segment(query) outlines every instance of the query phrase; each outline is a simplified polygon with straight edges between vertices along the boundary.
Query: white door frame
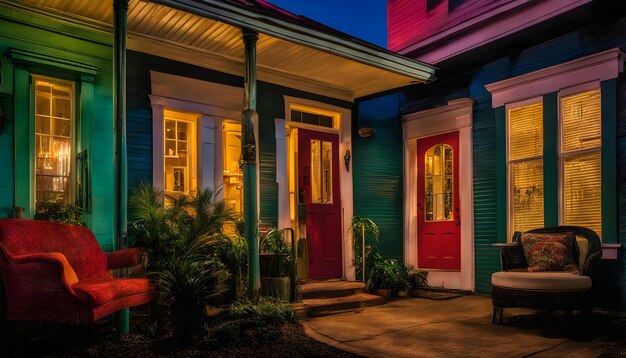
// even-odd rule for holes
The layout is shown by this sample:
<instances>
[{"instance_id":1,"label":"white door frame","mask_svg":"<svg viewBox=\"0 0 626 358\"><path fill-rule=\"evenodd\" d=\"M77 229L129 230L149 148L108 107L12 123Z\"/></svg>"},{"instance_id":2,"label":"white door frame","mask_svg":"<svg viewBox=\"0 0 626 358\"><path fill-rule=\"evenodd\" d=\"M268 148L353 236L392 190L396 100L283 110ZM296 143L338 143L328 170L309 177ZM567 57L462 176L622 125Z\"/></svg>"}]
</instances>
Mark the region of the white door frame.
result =
<instances>
[{"instance_id":1,"label":"white door frame","mask_svg":"<svg viewBox=\"0 0 626 358\"><path fill-rule=\"evenodd\" d=\"M349 171L346 170L344 163L344 156L347 150L352 150L351 131L351 110L315 101L292 97L284 95L286 119L275 119L276 155L276 181L278 185L278 228L291 227L290 208L290 196L297 193L289 193L289 177L287 161L287 154L290 149L286 139L287 128L299 128L336 133L339 137L339 147L337 153L339 160L341 203L342 249L342 257L343 277L349 280L355 280L355 272L352 263L352 252L351 237L349 229L353 214L353 193L352 160L349 165ZM339 115L339 119L335 125L336 129L309 125L291 121L291 109L293 105L326 111L333 112Z\"/></svg>"},{"instance_id":2,"label":"white door frame","mask_svg":"<svg viewBox=\"0 0 626 358\"><path fill-rule=\"evenodd\" d=\"M470 99L449 100L447 105L433 109L402 115L404 150L404 262L418 267L417 222L417 176L418 172L417 163L417 139L424 138L445 133L459 131L459 194L461 217L461 271L429 270L428 282L431 286L470 290L474 290L475 283L474 275L473 198L472 143L472 113L474 101Z\"/></svg>"}]
</instances>

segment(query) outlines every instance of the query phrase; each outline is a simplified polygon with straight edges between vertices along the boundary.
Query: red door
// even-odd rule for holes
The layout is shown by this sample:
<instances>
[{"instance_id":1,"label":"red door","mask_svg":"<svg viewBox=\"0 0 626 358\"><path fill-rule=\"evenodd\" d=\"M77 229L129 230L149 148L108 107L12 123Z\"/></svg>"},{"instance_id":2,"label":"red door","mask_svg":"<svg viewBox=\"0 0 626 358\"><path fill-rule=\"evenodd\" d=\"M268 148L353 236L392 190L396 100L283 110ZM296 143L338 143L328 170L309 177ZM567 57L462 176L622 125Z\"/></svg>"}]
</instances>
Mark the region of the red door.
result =
<instances>
[{"instance_id":1,"label":"red door","mask_svg":"<svg viewBox=\"0 0 626 358\"><path fill-rule=\"evenodd\" d=\"M342 276L341 224L340 209L338 138L336 134L318 132L302 129L298 129L298 185L300 193L304 193L304 197L306 204L306 223L309 278L316 279L338 277Z\"/></svg>"},{"instance_id":2,"label":"red door","mask_svg":"<svg viewBox=\"0 0 626 358\"><path fill-rule=\"evenodd\" d=\"M418 170L418 223L418 268L425 269L460 270L460 224L459 197L458 132L453 132L417 140Z\"/></svg>"}]
</instances>

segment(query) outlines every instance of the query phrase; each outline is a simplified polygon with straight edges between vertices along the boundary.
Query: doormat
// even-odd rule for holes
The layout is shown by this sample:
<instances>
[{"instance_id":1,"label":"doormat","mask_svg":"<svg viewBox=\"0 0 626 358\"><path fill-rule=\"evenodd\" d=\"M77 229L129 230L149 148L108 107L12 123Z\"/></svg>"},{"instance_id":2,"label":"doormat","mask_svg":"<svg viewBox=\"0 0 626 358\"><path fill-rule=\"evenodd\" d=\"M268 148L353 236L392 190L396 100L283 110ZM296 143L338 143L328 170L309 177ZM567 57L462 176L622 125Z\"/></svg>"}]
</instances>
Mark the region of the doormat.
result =
<instances>
[{"instance_id":1,"label":"doormat","mask_svg":"<svg viewBox=\"0 0 626 358\"><path fill-rule=\"evenodd\" d=\"M413 297L424 298L434 300L444 300L451 299L464 296L471 294L471 291L455 290L451 289L435 288L425 287L423 288L419 288L408 291L408 294Z\"/></svg>"}]
</instances>

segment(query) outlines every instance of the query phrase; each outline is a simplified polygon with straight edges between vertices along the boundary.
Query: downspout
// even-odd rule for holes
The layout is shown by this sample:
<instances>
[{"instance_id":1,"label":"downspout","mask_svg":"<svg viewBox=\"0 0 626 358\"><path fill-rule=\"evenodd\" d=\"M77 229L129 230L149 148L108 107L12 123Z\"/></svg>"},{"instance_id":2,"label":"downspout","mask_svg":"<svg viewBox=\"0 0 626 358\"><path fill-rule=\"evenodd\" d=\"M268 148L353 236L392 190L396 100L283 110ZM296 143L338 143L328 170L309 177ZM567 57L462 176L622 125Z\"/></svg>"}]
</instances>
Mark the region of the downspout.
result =
<instances>
[{"instance_id":1,"label":"downspout","mask_svg":"<svg viewBox=\"0 0 626 358\"><path fill-rule=\"evenodd\" d=\"M128 0L113 0L113 32L114 36L113 49L113 92L115 152L114 162L115 168L115 187L117 213L116 220L117 235L115 249L125 248L127 231L127 159L126 136L126 31ZM129 330L129 308L116 312L116 324L119 332L126 334Z\"/></svg>"},{"instance_id":2,"label":"downspout","mask_svg":"<svg viewBox=\"0 0 626 358\"><path fill-rule=\"evenodd\" d=\"M258 33L246 30L241 30L245 48L244 61L245 72L244 77L244 109L242 113L242 145L241 149L243 166L244 212L245 236L248 244L249 252L248 258L249 276L247 293L249 298L258 297L260 289L259 251L258 232L257 191L256 148L255 127L258 123L258 115L256 111L256 43L258 39Z\"/></svg>"}]
</instances>

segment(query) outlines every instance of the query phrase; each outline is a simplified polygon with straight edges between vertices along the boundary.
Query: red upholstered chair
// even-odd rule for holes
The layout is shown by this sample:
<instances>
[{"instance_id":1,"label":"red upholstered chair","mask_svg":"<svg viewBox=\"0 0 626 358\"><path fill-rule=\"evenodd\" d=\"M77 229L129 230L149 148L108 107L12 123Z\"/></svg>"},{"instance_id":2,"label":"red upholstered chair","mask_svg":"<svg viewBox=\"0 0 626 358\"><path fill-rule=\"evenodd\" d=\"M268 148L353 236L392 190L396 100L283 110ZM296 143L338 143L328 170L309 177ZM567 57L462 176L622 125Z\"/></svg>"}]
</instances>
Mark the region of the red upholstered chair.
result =
<instances>
[{"instance_id":1,"label":"red upholstered chair","mask_svg":"<svg viewBox=\"0 0 626 358\"><path fill-rule=\"evenodd\" d=\"M147 303L155 299L157 294L146 278L113 278L111 269L132 267L137 265L138 248L109 253L104 253L93 234L88 228L50 222L18 219L1 219L0 224L0 270L6 293L6 311L8 320L56 321L78 323L91 323L122 309Z\"/></svg>"}]
</instances>

